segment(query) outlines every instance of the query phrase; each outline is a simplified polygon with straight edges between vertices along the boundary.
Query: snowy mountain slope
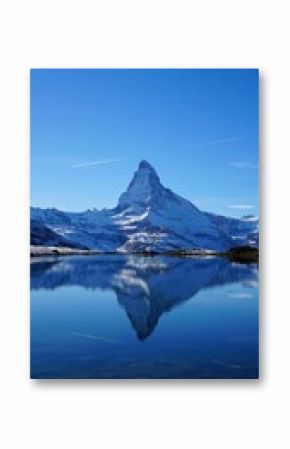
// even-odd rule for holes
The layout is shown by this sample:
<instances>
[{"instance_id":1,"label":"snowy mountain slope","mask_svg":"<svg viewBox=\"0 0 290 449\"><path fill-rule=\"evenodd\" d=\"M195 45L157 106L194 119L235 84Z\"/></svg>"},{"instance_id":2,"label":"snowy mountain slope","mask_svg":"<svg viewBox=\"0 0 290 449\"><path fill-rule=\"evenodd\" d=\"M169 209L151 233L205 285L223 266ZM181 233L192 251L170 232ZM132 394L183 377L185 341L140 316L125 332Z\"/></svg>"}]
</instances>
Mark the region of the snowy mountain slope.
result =
<instances>
[{"instance_id":1,"label":"snowy mountain slope","mask_svg":"<svg viewBox=\"0 0 290 449\"><path fill-rule=\"evenodd\" d=\"M46 226L42 223L35 220L31 220L30 231L30 244L38 246L40 245L51 246L60 246L81 249L88 249L84 245L79 243L73 242L66 238L60 235L53 231L50 227Z\"/></svg>"},{"instance_id":2,"label":"snowy mountain slope","mask_svg":"<svg viewBox=\"0 0 290 449\"><path fill-rule=\"evenodd\" d=\"M236 245L249 245L258 246L259 240L259 219L253 215L249 215L245 216L240 219L228 217L223 216L205 212L208 218L218 227L228 234L234 240Z\"/></svg>"},{"instance_id":3,"label":"snowy mountain slope","mask_svg":"<svg viewBox=\"0 0 290 449\"><path fill-rule=\"evenodd\" d=\"M90 249L98 249L104 251L108 251L115 250L125 242L125 236L113 222L110 214L106 211L86 211L81 213L61 212L54 209L49 209L31 208L31 220L37 220L57 234L75 244L78 243Z\"/></svg>"},{"instance_id":4,"label":"snowy mountain slope","mask_svg":"<svg viewBox=\"0 0 290 449\"><path fill-rule=\"evenodd\" d=\"M121 215L120 223L124 226L132 226L131 231L125 244L121 249L126 251L130 251L137 247L141 248L161 250L165 248L204 248L221 249L230 243L226 234L218 229L208 218L191 203L177 195L169 189L163 187L156 172L148 162L142 161L126 192L121 195L117 209Z\"/></svg>"},{"instance_id":5,"label":"snowy mountain slope","mask_svg":"<svg viewBox=\"0 0 290 449\"><path fill-rule=\"evenodd\" d=\"M56 209L49 209L31 208L31 218L74 244L82 245L89 248L105 251L135 252L142 251L163 251L173 249L191 249L198 248L218 250L223 250L235 245L235 236L231 229L242 227L244 233L245 229L239 220L231 219L202 212L191 203L163 186L154 168L146 161L142 161L134 175L127 189L120 197L117 207L113 209L90 210L80 213L62 212ZM247 233L253 233L256 229L252 225L247 228Z\"/></svg>"}]
</instances>

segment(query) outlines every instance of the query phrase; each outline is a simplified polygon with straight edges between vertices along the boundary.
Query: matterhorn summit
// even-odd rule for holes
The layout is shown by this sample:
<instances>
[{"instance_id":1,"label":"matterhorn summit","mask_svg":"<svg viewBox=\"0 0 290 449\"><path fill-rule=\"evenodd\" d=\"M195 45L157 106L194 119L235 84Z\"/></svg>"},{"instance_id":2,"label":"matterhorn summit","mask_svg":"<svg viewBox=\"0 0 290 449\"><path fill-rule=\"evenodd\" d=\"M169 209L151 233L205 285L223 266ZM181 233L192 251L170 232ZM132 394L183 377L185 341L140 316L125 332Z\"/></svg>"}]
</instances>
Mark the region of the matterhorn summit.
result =
<instances>
[{"instance_id":1,"label":"matterhorn summit","mask_svg":"<svg viewBox=\"0 0 290 449\"><path fill-rule=\"evenodd\" d=\"M145 160L140 162L138 169L134 174L133 178L129 185L127 189L120 197L118 205L121 208L127 207L138 206L150 205L154 199L154 198L158 198L162 191L163 187L160 182L159 178L154 168Z\"/></svg>"}]
</instances>

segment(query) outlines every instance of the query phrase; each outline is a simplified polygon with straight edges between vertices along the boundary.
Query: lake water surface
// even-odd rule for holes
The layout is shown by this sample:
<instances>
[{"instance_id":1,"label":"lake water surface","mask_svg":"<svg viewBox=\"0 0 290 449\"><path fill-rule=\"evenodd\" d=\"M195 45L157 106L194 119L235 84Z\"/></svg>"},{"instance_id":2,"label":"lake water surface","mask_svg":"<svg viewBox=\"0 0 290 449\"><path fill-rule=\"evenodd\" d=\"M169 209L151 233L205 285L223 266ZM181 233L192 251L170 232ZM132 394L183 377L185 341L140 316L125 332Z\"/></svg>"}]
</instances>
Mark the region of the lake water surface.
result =
<instances>
[{"instance_id":1,"label":"lake water surface","mask_svg":"<svg viewBox=\"0 0 290 449\"><path fill-rule=\"evenodd\" d=\"M181 258L157 256L151 257L112 255L98 256L75 256L32 258L31 265L31 377L40 379L79 378L209 378L258 378L258 269L256 264L249 265L232 263L223 258Z\"/></svg>"}]
</instances>

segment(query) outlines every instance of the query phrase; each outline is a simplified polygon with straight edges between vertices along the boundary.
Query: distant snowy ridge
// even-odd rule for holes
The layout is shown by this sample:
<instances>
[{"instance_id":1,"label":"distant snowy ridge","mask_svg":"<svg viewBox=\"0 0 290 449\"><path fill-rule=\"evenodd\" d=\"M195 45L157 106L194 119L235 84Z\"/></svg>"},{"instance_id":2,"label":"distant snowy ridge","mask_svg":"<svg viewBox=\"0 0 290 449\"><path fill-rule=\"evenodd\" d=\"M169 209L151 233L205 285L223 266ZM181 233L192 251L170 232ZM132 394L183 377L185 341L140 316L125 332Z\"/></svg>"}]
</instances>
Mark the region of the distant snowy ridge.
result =
<instances>
[{"instance_id":1,"label":"distant snowy ridge","mask_svg":"<svg viewBox=\"0 0 290 449\"><path fill-rule=\"evenodd\" d=\"M146 161L142 161L134 175L126 191L120 196L118 204L114 209L90 210L81 213L65 212L54 209L31 208L31 244L38 245L47 245L47 239L51 239L49 244L58 245L57 240L60 239L60 246L66 241L68 246L106 251L132 252L147 251L155 251L159 252L176 249L207 249L221 251L237 245L246 244L257 246L258 242L258 220L251 217L240 219L229 218L201 211L189 201L179 196L163 186L154 168ZM37 242L35 238L35 226L37 230ZM40 227L44 228L42 233Z\"/></svg>"}]
</instances>

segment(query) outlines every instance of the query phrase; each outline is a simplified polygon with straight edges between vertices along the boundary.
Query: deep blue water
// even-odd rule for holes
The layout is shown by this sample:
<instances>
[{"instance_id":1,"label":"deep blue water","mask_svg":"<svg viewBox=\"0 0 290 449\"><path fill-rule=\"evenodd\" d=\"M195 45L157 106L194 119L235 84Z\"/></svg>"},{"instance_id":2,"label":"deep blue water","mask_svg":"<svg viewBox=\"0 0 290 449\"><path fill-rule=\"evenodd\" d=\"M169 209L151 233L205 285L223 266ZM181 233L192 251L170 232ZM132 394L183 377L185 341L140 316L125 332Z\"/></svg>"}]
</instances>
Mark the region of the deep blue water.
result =
<instances>
[{"instance_id":1,"label":"deep blue water","mask_svg":"<svg viewBox=\"0 0 290 449\"><path fill-rule=\"evenodd\" d=\"M222 258L200 259L186 259L159 256L153 257L121 256L76 256L33 258L31 264L31 377L52 379L65 378L233 378L258 378L258 269L256 264L246 265L232 263Z\"/></svg>"}]
</instances>

